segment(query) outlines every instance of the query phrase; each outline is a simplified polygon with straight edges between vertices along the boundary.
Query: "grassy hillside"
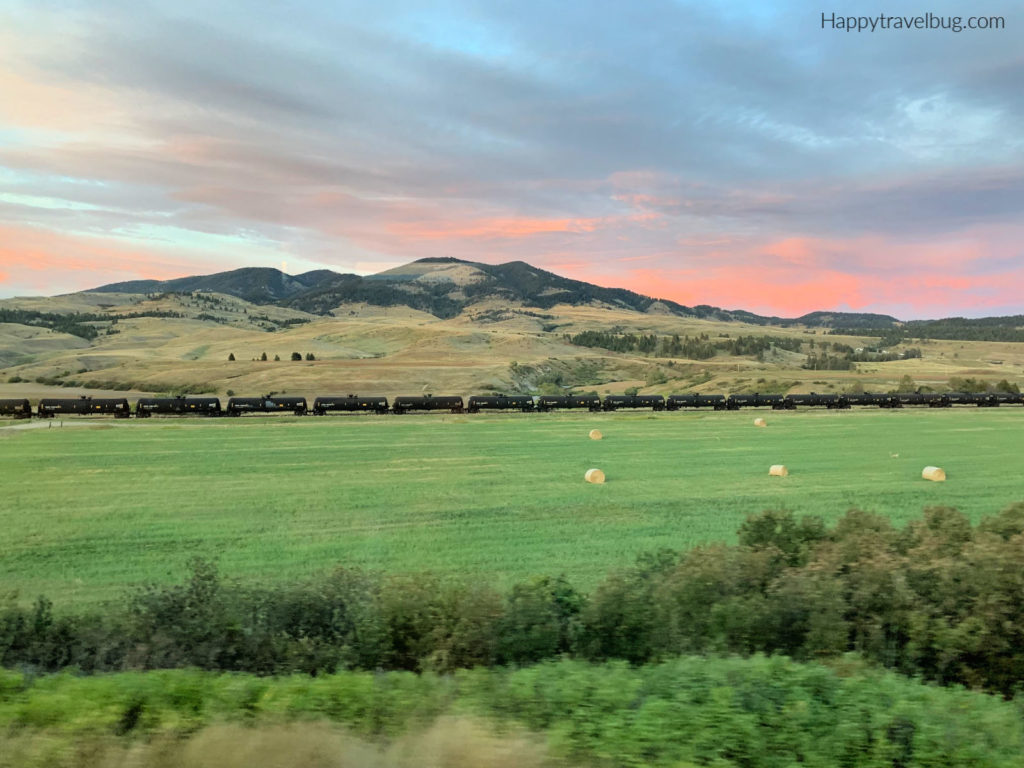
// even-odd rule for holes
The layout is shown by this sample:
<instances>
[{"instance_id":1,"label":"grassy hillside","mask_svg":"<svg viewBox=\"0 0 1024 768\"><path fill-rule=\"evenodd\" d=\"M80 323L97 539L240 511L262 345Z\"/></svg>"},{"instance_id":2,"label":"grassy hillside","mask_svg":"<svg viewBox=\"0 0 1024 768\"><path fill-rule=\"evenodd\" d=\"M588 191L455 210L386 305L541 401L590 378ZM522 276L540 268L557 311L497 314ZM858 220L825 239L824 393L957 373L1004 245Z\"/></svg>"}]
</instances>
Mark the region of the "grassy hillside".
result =
<instances>
[{"instance_id":1,"label":"grassy hillside","mask_svg":"<svg viewBox=\"0 0 1024 768\"><path fill-rule=\"evenodd\" d=\"M712 391L841 391L857 383L870 389L890 390L907 374L918 384L942 389L955 377L1024 384L1024 344L1002 342L906 340L889 351L920 348L921 358L855 364L851 370L806 370L807 355L825 343L860 348L879 344L878 337L826 335L824 328L762 326L677 316L656 311L640 312L603 305L555 305L539 311L508 301L484 301L445 321L406 306L379 307L362 303L339 305L326 317L271 305L255 305L224 294L77 294L53 299L19 299L0 302L8 310L41 314L38 318L0 325L0 386L14 386L6 395L36 397L61 394L61 387L148 392L208 391L218 393L259 394L272 391L307 395L354 392L392 396L428 392L535 391L545 386L616 392L635 385L645 392ZM573 345L565 339L584 332L702 338L714 346L744 336L784 338L800 351L778 348L761 355L718 352L707 360ZM93 318L80 324L96 331L89 340L52 327L52 314L70 312ZM290 362L293 351L303 355L301 363Z\"/></svg>"},{"instance_id":2,"label":"grassy hillside","mask_svg":"<svg viewBox=\"0 0 1024 768\"><path fill-rule=\"evenodd\" d=\"M481 578L498 587L532 576L567 573L577 585L590 586L611 568L631 563L639 552L730 539L747 514L780 507L833 520L850 506L875 511L901 522L932 505L955 505L974 520L1024 498L1020 483L1024 460L1019 448L1024 408L989 410L767 413L768 429L755 429L749 413L596 414L592 415L249 418L206 421L97 422L64 428L0 430L6 502L0 511L0 591L19 590L25 601L42 592L69 606L90 604L119 594L131 583L175 581L192 555L218 559L225 575L259 580L300 578L341 565ZM941 485L920 480L921 468L931 464L945 467L950 479ZM587 485L581 477L590 466L606 471L607 485ZM768 478L768 466L779 462L791 468L788 478ZM586 438L592 426L606 433L602 442Z\"/></svg>"}]
</instances>

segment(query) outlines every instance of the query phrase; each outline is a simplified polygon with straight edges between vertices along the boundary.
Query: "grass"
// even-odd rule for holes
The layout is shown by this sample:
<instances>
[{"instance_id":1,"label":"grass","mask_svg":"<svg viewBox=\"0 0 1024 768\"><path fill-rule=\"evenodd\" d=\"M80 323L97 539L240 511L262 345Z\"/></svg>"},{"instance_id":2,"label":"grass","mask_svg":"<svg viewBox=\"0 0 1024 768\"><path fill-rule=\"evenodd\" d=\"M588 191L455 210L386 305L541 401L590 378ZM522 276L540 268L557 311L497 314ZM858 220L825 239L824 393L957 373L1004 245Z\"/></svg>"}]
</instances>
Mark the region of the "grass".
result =
<instances>
[{"instance_id":1,"label":"grass","mask_svg":"<svg viewBox=\"0 0 1024 768\"><path fill-rule=\"evenodd\" d=\"M531 576L564 573L579 587L593 586L609 569L631 563L639 552L665 547L681 549L706 541L731 541L746 515L773 507L834 519L852 506L872 510L903 523L931 504L957 506L974 521L1024 497L1024 454L1019 450L1024 408L767 413L768 429L753 428L753 413L707 413L277 418L127 422L98 421L59 428L0 431L3 492L0 514L0 593L17 590L23 602L45 593L59 606L77 607L116 597L132 584L180 581L190 556L215 558L226 576L259 581L294 580L341 565L405 572L433 571L505 586ZM921 480L921 468L929 464L945 467L949 480L941 485ZM583 473L599 466L609 479L603 487L583 483ZM784 462L792 473L786 478L768 478L768 465ZM601 442L586 438L592 426L605 433Z\"/></svg>"}]
</instances>

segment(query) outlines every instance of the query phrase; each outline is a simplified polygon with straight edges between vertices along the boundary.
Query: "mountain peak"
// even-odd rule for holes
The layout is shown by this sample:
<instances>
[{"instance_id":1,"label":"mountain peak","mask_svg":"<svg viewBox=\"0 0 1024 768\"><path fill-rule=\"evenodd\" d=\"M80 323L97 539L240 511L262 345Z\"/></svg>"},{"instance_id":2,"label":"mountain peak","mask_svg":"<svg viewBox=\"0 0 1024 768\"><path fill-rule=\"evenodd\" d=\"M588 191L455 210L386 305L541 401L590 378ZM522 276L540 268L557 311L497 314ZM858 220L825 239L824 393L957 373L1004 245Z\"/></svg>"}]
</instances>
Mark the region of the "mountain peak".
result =
<instances>
[{"instance_id":1,"label":"mountain peak","mask_svg":"<svg viewBox=\"0 0 1024 768\"><path fill-rule=\"evenodd\" d=\"M164 281L142 280L100 286L96 292L136 293L212 291L231 295L256 304L275 304L324 315L344 304L361 303L385 307L403 305L444 318L453 317L471 305L490 300L549 310L557 304L610 306L633 311L666 313L679 316L762 324L776 323L860 327L890 327L898 321L885 315L859 315L835 312L817 312L792 320L765 317L744 311L729 311L703 304L692 308L664 298L654 298L619 288L608 288L560 276L520 260L490 265L451 257L426 257L373 275L361 276L322 269L291 276L271 267L243 268L205 276L193 276Z\"/></svg>"}]
</instances>

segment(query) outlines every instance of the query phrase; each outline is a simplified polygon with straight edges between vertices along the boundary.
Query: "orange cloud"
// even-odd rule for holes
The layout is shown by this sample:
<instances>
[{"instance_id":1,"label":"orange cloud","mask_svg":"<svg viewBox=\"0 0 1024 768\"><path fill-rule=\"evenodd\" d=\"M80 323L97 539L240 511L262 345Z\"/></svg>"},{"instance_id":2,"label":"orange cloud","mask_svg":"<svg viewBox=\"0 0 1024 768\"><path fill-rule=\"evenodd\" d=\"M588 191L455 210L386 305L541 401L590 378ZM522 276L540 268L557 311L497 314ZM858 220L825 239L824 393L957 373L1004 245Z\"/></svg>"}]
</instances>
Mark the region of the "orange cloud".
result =
<instances>
[{"instance_id":1,"label":"orange cloud","mask_svg":"<svg viewBox=\"0 0 1024 768\"><path fill-rule=\"evenodd\" d=\"M624 275L616 284L639 293L672 300L687 305L708 304L729 309L743 309L760 313L784 316L798 316L815 310L882 311L899 313L892 307L903 307L921 315L938 316L949 313L948 307L957 307L957 311L984 311L984 307L1004 307L1016 303L1024 284L1024 274L1013 277L939 277L931 276L907 277L895 282L881 277L846 274L832 271L815 272L800 278L787 270L720 267L701 272L640 270Z\"/></svg>"},{"instance_id":2,"label":"orange cloud","mask_svg":"<svg viewBox=\"0 0 1024 768\"><path fill-rule=\"evenodd\" d=\"M166 279L212 270L201 258L190 259L154 250L132 248L112 240L82 236L66 235L33 228L0 226L0 263L6 270L3 274L4 281L19 288L48 293L86 289L110 282L138 279Z\"/></svg>"},{"instance_id":3,"label":"orange cloud","mask_svg":"<svg viewBox=\"0 0 1024 768\"><path fill-rule=\"evenodd\" d=\"M632 256L588 264L566 261L561 264L572 277L611 287L623 287L636 292L689 305L703 304L784 316L798 316L817 309L883 312L906 317L935 317L967 312L984 314L988 307L1003 311L1018 304L1024 287L1024 271L1013 258L1020 233L993 231L962 233L958 239L923 242L895 242L875 236L846 239L790 237L772 241L689 239L682 252L661 253L640 269Z\"/></svg>"}]
</instances>

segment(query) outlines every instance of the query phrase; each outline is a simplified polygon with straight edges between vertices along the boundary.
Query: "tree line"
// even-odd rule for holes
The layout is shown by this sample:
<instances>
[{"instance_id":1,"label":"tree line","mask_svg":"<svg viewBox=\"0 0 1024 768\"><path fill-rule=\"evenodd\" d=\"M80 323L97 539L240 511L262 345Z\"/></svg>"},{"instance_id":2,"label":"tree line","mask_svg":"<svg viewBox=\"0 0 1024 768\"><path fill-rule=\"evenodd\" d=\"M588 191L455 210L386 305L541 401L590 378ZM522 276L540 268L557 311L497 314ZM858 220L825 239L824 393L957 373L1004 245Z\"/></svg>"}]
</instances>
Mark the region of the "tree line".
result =
<instances>
[{"instance_id":1,"label":"tree line","mask_svg":"<svg viewBox=\"0 0 1024 768\"><path fill-rule=\"evenodd\" d=\"M702 360L711 358L721 353L731 356L755 356L762 360L765 352L775 348L798 352L801 348L801 340L787 337L763 336L739 336L734 339L728 338L711 339L706 333L693 337L686 335L659 336L654 334L619 333L587 330L576 334L565 334L563 338L569 343L577 346L601 348L617 352L632 352L664 358L677 357Z\"/></svg>"},{"instance_id":2,"label":"tree line","mask_svg":"<svg viewBox=\"0 0 1024 768\"><path fill-rule=\"evenodd\" d=\"M902 530L880 515L851 509L830 529L819 518L772 511L751 517L740 527L736 545L708 544L682 553L668 550L641 555L632 567L611 573L587 595L563 576L536 578L501 593L485 584L423 575L394 575L343 568L308 582L273 588L224 581L213 563L196 559L184 584L142 588L102 612L59 616L45 597L28 609L10 601L0 611L0 664L50 671L74 667L84 672L189 667L270 674L331 672L342 669L449 670L478 666L521 665L564 656L593 661L621 659L637 665L686 654L784 654L798 660L829 658L855 652L892 670L942 684L958 683L1010 696L1024 685L1024 502L973 525L954 508L932 507Z\"/></svg>"},{"instance_id":3,"label":"tree line","mask_svg":"<svg viewBox=\"0 0 1024 768\"><path fill-rule=\"evenodd\" d=\"M908 321L897 327L856 328L846 327L836 327L827 333L850 336L879 336L885 346L891 346L910 338L946 340L1020 342L1024 341L1024 315L984 318L949 318L937 320L926 320Z\"/></svg>"},{"instance_id":4,"label":"tree line","mask_svg":"<svg viewBox=\"0 0 1024 768\"><path fill-rule=\"evenodd\" d=\"M32 310L6 309L0 308L0 323L12 323L46 328L89 340L95 339L99 333L96 327L90 324L100 322L114 324L119 320L147 317L168 318L181 318L185 316L180 313L171 311L155 310L127 313L114 316L94 313L72 313L64 314L41 312Z\"/></svg>"}]
</instances>

